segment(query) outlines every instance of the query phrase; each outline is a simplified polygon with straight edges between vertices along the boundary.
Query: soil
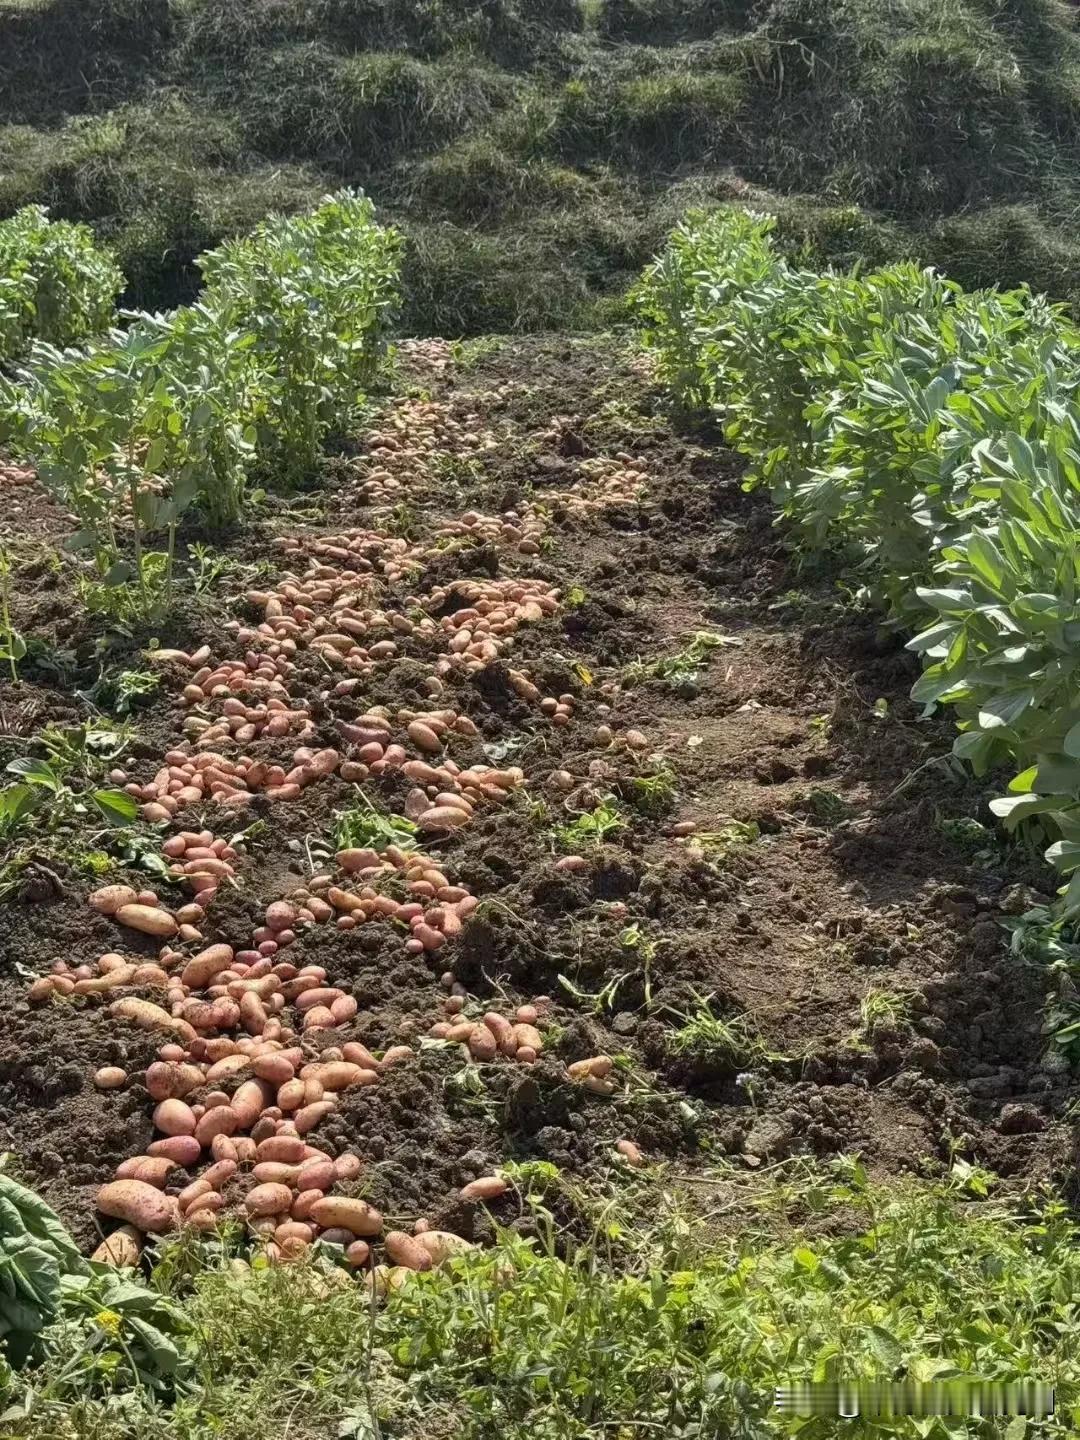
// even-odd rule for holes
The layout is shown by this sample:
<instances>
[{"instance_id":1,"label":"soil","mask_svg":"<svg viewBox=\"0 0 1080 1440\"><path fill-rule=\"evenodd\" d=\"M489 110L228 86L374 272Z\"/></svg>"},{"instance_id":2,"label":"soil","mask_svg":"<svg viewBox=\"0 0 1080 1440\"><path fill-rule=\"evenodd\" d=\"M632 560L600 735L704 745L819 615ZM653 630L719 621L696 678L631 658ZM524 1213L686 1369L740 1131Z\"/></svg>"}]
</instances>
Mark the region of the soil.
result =
<instances>
[{"instance_id":1,"label":"soil","mask_svg":"<svg viewBox=\"0 0 1080 1440\"><path fill-rule=\"evenodd\" d=\"M568 1178L620 1173L613 1143L627 1137L673 1179L727 1156L753 1170L789 1155L858 1154L877 1176L942 1173L957 1155L1019 1184L1067 1174L1072 1081L1040 1034L1046 975L1010 952L1004 924L1050 877L989 829L993 782L960 777L949 764L950 727L909 702L915 660L828 566L799 567L762 493L744 489L741 462L706 436L677 429L643 359L624 338L533 338L458 350L434 341L404 347L394 391L375 405L369 426L383 430L419 400L461 425L397 505L365 506L359 488L383 464L361 434L327 467L321 491L269 502L260 519L216 549L224 568L196 594L192 575L157 637L163 645L209 642L231 654L219 628L267 557L272 534L365 527L419 535L464 512L539 506L548 530L537 554L448 547L430 561L424 584L527 574L560 587L561 612L517 633L510 660L548 694L575 696L573 721L558 729L511 689L503 660L470 679L449 680L445 698L479 727L455 757L522 766L525 794L428 849L482 901L460 938L434 957L407 955L390 925L305 931L295 946L304 963L322 964L359 1002L353 1035L377 1050L403 1042L420 1046L415 1058L344 1101L319 1131L319 1144L364 1156L363 1191L399 1226L421 1217L482 1237L486 1212L456 1200L459 1186L508 1162L550 1162ZM151 1138L148 1097L137 1081L154 1045L90 1005L27 1006L27 976L118 948L117 926L87 908L86 840L77 829L29 856L51 879L24 868L2 907L0 1000L10 1021L0 1042L0 1120L5 1148L87 1245L97 1232L92 1189ZM0 682L3 756L26 753L45 724L72 725L90 713L80 695L101 673L136 667L148 633L87 614L74 597L76 561L56 553L68 526L60 509L27 487L9 524L15 625L35 642L19 683ZM307 852L353 789L333 776L292 802L255 805L268 824L251 837L236 889L214 901L205 936L234 941L307 874ZM469 1064L462 1048L423 1041L443 1012L448 969L479 1013L539 1001L546 1047L538 1064ZM341 741L334 724L376 704L422 708L429 657L419 645L380 667L358 696L325 701L326 678L312 656L300 655L292 693L310 697L322 742ZM133 716L125 766L145 781L178 735L177 677L171 675ZM588 862L578 873L554 868L567 847L555 831L613 795L621 827L573 846ZM600 464L639 466L641 493L585 510L571 498L594 493ZM593 1095L568 1080L565 1064L598 1053L617 1059L615 1095ZM390 775L363 787L381 809L400 812L409 785ZM104 1063L122 1063L137 1080L122 1093L98 1094L90 1077ZM501 1221L531 1225L514 1193L490 1207ZM861 1006L882 993L898 1002L868 1030ZM642 749L609 744L597 727L642 732ZM667 674L701 631L722 639ZM114 858L113 878L149 883ZM568 794L550 780L564 769L574 777ZM408 585L383 601L406 609ZM125 951L155 954L124 935Z\"/></svg>"}]
</instances>

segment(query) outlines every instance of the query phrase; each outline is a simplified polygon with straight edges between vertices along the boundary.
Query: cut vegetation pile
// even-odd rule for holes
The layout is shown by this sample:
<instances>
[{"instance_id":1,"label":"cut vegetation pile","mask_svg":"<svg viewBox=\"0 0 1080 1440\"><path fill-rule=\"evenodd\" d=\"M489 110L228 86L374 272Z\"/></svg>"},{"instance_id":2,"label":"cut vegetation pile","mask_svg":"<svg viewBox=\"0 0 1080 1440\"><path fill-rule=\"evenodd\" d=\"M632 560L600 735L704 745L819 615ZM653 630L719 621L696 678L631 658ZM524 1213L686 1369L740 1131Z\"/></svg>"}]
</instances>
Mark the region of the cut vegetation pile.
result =
<instances>
[{"instance_id":1,"label":"cut vegetation pile","mask_svg":"<svg viewBox=\"0 0 1080 1440\"><path fill-rule=\"evenodd\" d=\"M199 282L195 257L277 209L305 208L341 184L362 185L406 233L406 327L409 333L455 334L582 325L604 317L689 203L744 199L779 212L786 242L826 259L872 262L905 255L936 263L968 285L1027 282L1068 300L1080 292L1080 257L1072 227L1079 196L1080 48L1075 6L1055 0L509 0L63 0L4 0L0 7L0 216L33 201L90 224L116 247L133 303L155 309L191 300Z\"/></svg>"}]
</instances>

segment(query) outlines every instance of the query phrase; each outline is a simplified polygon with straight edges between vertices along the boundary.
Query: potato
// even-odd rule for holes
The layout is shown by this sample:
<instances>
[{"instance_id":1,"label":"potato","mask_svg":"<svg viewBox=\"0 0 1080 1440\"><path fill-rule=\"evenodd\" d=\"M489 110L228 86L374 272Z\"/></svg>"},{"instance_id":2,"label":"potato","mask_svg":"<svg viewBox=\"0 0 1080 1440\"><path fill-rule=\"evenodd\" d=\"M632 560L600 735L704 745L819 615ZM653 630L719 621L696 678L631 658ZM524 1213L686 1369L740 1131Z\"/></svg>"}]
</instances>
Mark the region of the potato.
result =
<instances>
[{"instance_id":1,"label":"potato","mask_svg":"<svg viewBox=\"0 0 1080 1440\"><path fill-rule=\"evenodd\" d=\"M185 967L181 976L183 983L191 989L206 989L217 975L229 967L233 960L235 953L232 946L225 944L213 944L192 958Z\"/></svg>"},{"instance_id":2,"label":"potato","mask_svg":"<svg viewBox=\"0 0 1080 1440\"><path fill-rule=\"evenodd\" d=\"M513 1034L518 1046L528 1047L539 1053L543 1048L543 1038L535 1026L528 1023L518 1022L513 1025Z\"/></svg>"},{"instance_id":3,"label":"potato","mask_svg":"<svg viewBox=\"0 0 1080 1440\"><path fill-rule=\"evenodd\" d=\"M346 1262L353 1268L358 1268L367 1264L370 1258L370 1246L363 1239L357 1239L346 1246L345 1253Z\"/></svg>"},{"instance_id":4,"label":"potato","mask_svg":"<svg viewBox=\"0 0 1080 1440\"><path fill-rule=\"evenodd\" d=\"M470 1053L474 1059L483 1062L494 1060L498 1052L498 1046L495 1035L486 1025L474 1025L471 1030L467 1042Z\"/></svg>"},{"instance_id":5,"label":"potato","mask_svg":"<svg viewBox=\"0 0 1080 1440\"><path fill-rule=\"evenodd\" d=\"M312 1205L311 1217L317 1225L326 1228L345 1228L354 1235L364 1237L377 1235L382 1229L382 1214L363 1199L328 1196Z\"/></svg>"},{"instance_id":6,"label":"potato","mask_svg":"<svg viewBox=\"0 0 1080 1440\"><path fill-rule=\"evenodd\" d=\"M265 1183L256 1186L248 1193L243 1202L246 1213L250 1216L259 1217L285 1213L289 1210L292 1200L292 1193L287 1185L275 1183Z\"/></svg>"},{"instance_id":7,"label":"potato","mask_svg":"<svg viewBox=\"0 0 1080 1440\"><path fill-rule=\"evenodd\" d=\"M420 815L416 822L419 830L448 831L456 829L467 823L471 817L464 811L456 807L446 806L435 806Z\"/></svg>"},{"instance_id":8,"label":"potato","mask_svg":"<svg viewBox=\"0 0 1080 1440\"><path fill-rule=\"evenodd\" d=\"M485 1201L497 1198L507 1192L510 1187L508 1181L501 1177L488 1176L480 1178L464 1186L459 1192L459 1199L469 1202Z\"/></svg>"},{"instance_id":9,"label":"potato","mask_svg":"<svg viewBox=\"0 0 1080 1440\"><path fill-rule=\"evenodd\" d=\"M97 1208L104 1214L126 1222L142 1233L165 1233L176 1225L179 1216L176 1201L151 1185L136 1179L119 1179L101 1186L97 1196Z\"/></svg>"},{"instance_id":10,"label":"potato","mask_svg":"<svg viewBox=\"0 0 1080 1440\"><path fill-rule=\"evenodd\" d=\"M306 1161L300 1168L296 1181L296 1188L301 1192L311 1189L328 1191L336 1181L334 1162L328 1159Z\"/></svg>"},{"instance_id":11,"label":"potato","mask_svg":"<svg viewBox=\"0 0 1080 1440\"><path fill-rule=\"evenodd\" d=\"M94 1074L94 1083L97 1088L105 1090L118 1089L127 1084L128 1074L124 1069L116 1066L107 1066L100 1069Z\"/></svg>"},{"instance_id":12,"label":"potato","mask_svg":"<svg viewBox=\"0 0 1080 1440\"><path fill-rule=\"evenodd\" d=\"M93 909L99 913L107 915L115 915L122 907L135 904L137 900L137 892L129 886L117 884L102 887L91 894L88 898L88 902Z\"/></svg>"},{"instance_id":13,"label":"potato","mask_svg":"<svg viewBox=\"0 0 1080 1440\"><path fill-rule=\"evenodd\" d=\"M231 1158L221 1159L211 1165L203 1172L202 1178L215 1190L220 1190L237 1171L237 1162Z\"/></svg>"},{"instance_id":14,"label":"potato","mask_svg":"<svg viewBox=\"0 0 1080 1440\"><path fill-rule=\"evenodd\" d=\"M337 1157L333 1162L335 1181L348 1181L358 1177L362 1169L362 1163L359 1156L349 1153Z\"/></svg>"},{"instance_id":15,"label":"potato","mask_svg":"<svg viewBox=\"0 0 1080 1440\"><path fill-rule=\"evenodd\" d=\"M195 1135L205 1149L210 1147L215 1137L220 1134L231 1136L239 1127L238 1117L228 1104L208 1109L197 1122Z\"/></svg>"},{"instance_id":16,"label":"potato","mask_svg":"<svg viewBox=\"0 0 1080 1440\"><path fill-rule=\"evenodd\" d=\"M204 1177L199 1177L180 1192L177 1199L181 1212L186 1213L191 1204L200 1196L210 1193L213 1188Z\"/></svg>"},{"instance_id":17,"label":"potato","mask_svg":"<svg viewBox=\"0 0 1080 1440\"><path fill-rule=\"evenodd\" d=\"M176 934L178 926L171 914L163 909L149 905L134 903L125 903L115 913L115 917L118 922L148 935L167 938Z\"/></svg>"},{"instance_id":18,"label":"potato","mask_svg":"<svg viewBox=\"0 0 1080 1440\"><path fill-rule=\"evenodd\" d=\"M344 1060L305 1065L299 1074L304 1081L314 1079L320 1082L325 1091L335 1092L355 1086L374 1082L365 1078L369 1074L376 1080L374 1072L366 1071L360 1066Z\"/></svg>"},{"instance_id":19,"label":"potato","mask_svg":"<svg viewBox=\"0 0 1080 1440\"><path fill-rule=\"evenodd\" d=\"M415 1271L425 1271L432 1268L433 1262L431 1255L415 1238L402 1231L388 1231L384 1238L384 1245L387 1256L397 1265L401 1265Z\"/></svg>"},{"instance_id":20,"label":"potato","mask_svg":"<svg viewBox=\"0 0 1080 1440\"><path fill-rule=\"evenodd\" d=\"M334 1102L326 1100L322 1100L306 1105L294 1113L293 1122L299 1136L303 1136L318 1125L335 1107Z\"/></svg>"},{"instance_id":21,"label":"potato","mask_svg":"<svg viewBox=\"0 0 1080 1440\"><path fill-rule=\"evenodd\" d=\"M277 1089L293 1079L295 1075L294 1066L281 1052L256 1056L252 1062L253 1074L269 1082Z\"/></svg>"},{"instance_id":22,"label":"potato","mask_svg":"<svg viewBox=\"0 0 1080 1440\"><path fill-rule=\"evenodd\" d=\"M197 1036L191 1026L181 1019L172 1016L159 1006L151 1002L134 997L126 997L112 1002L109 1013L114 1017L127 1019L144 1029L162 1029L172 1032L190 1044Z\"/></svg>"},{"instance_id":23,"label":"potato","mask_svg":"<svg viewBox=\"0 0 1080 1440\"><path fill-rule=\"evenodd\" d=\"M298 1166L276 1161L260 1161L253 1166L252 1175L256 1182L260 1184L271 1183L283 1184L292 1187L296 1182L299 1172Z\"/></svg>"},{"instance_id":24,"label":"potato","mask_svg":"<svg viewBox=\"0 0 1080 1440\"><path fill-rule=\"evenodd\" d=\"M147 1148L147 1154L152 1157L168 1157L175 1165L187 1168L197 1163L200 1157L202 1148L193 1135L176 1135L153 1141Z\"/></svg>"},{"instance_id":25,"label":"potato","mask_svg":"<svg viewBox=\"0 0 1080 1440\"><path fill-rule=\"evenodd\" d=\"M436 1230L426 1230L416 1234L413 1238L414 1243L426 1251L432 1264L437 1266L455 1255L467 1253L477 1248L473 1243L452 1232Z\"/></svg>"},{"instance_id":26,"label":"potato","mask_svg":"<svg viewBox=\"0 0 1080 1440\"><path fill-rule=\"evenodd\" d=\"M175 1162L167 1156L157 1156L139 1155L122 1162L115 1173L118 1180L136 1179L159 1189L164 1189L169 1174L175 1167Z\"/></svg>"},{"instance_id":27,"label":"potato","mask_svg":"<svg viewBox=\"0 0 1080 1440\"><path fill-rule=\"evenodd\" d=\"M639 1147L632 1141L628 1139L621 1139L616 1144L615 1149L631 1167L638 1168L644 1166L646 1162Z\"/></svg>"},{"instance_id":28,"label":"potato","mask_svg":"<svg viewBox=\"0 0 1080 1440\"><path fill-rule=\"evenodd\" d=\"M256 1080L247 1080L239 1086L232 1097L231 1106L237 1116L240 1129L250 1130L259 1117L268 1102L268 1095L263 1082Z\"/></svg>"},{"instance_id":29,"label":"potato","mask_svg":"<svg viewBox=\"0 0 1080 1440\"><path fill-rule=\"evenodd\" d=\"M270 1161L277 1161L287 1164L298 1165L305 1157L305 1144L299 1137L287 1135L272 1135L258 1143L257 1156L259 1162Z\"/></svg>"},{"instance_id":30,"label":"potato","mask_svg":"<svg viewBox=\"0 0 1080 1440\"><path fill-rule=\"evenodd\" d=\"M182 1100L173 1098L161 1101L155 1108L153 1115L153 1124L167 1136L193 1136L196 1128L197 1119L190 1107Z\"/></svg>"},{"instance_id":31,"label":"potato","mask_svg":"<svg viewBox=\"0 0 1080 1440\"><path fill-rule=\"evenodd\" d=\"M119 1268L137 1266L143 1243L143 1237L135 1227L129 1224L121 1226L102 1241L91 1255L91 1262Z\"/></svg>"},{"instance_id":32,"label":"potato","mask_svg":"<svg viewBox=\"0 0 1080 1440\"><path fill-rule=\"evenodd\" d=\"M157 1061L151 1064L146 1071L145 1084L152 1098L158 1101L173 1099L181 1099L191 1091L202 1085L204 1076L197 1066L172 1062Z\"/></svg>"}]
</instances>

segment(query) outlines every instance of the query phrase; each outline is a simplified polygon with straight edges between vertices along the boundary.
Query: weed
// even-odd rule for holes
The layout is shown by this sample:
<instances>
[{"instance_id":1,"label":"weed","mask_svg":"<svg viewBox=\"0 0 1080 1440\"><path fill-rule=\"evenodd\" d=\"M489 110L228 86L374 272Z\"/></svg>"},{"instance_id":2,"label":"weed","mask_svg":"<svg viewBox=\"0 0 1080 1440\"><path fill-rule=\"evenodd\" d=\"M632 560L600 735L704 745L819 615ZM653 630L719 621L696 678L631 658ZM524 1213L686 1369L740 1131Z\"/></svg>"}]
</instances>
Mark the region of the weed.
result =
<instances>
[{"instance_id":1,"label":"weed","mask_svg":"<svg viewBox=\"0 0 1080 1440\"><path fill-rule=\"evenodd\" d=\"M10 668L11 679L14 684L18 679L17 663L27 655L27 648L25 640L14 628L11 617L11 589L10 585L11 571L10 558L6 549L0 545L0 662L6 661Z\"/></svg>"},{"instance_id":2,"label":"weed","mask_svg":"<svg viewBox=\"0 0 1080 1440\"><path fill-rule=\"evenodd\" d=\"M695 832L688 838L687 849L712 862L721 864L733 854L751 846L760 839L760 828L757 822L732 820L716 830Z\"/></svg>"},{"instance_id":3,"label":"weed","mask_svg":"<svg viewBox=\"0 0 1080 1440\"><path fill-rule=\"evenodd\" d=\"M128 715L135 709L151 700L160 688L162 678L160 673L142 669L115 669L103 673L87 694L92 702L122 716Z\"/></svg>"},{"instance_id":4,"label":"weed","mask_svg":"<svg viewBox=\"0 0 1080 1440\"><path fill-rule=\"evenodd\" d=\"M861 1041L870 1041L881 1030L906 1031L911 1025L911 1000L909 996L883 987L870 987L862 998L859 1009L860 1021L857 1037Z\"/></svg>"},{"instance_id":5,"label":"weed","mask_svg":"<svg viewBox=\"0 0 1080 1440\"><path fill-rule=\"evenodd\" d=\"M598 847L607 842L609 838L626 828L627 821L620 811L615 797L610 795L600 800L592 811L584 813L568 824L556 827L555 838L563 848L572 851L592 845Z\"/></svg>"},{"instance_id":6,"label":"weed","mask_svg":"<svg viewBox=\"0 0 1080 1440\"><path fill-rule=\"evenodd\" d=\"M732 1070L743 1070L773 1058L746 1015L740 1014L724 1017L716 1015L708 999L699 999L694 1013L676 1016L683 1023L667 1037L668 1050L674 1055L686 1057L697 1063Z\"/></svg>"},{"instance_id":7,"label":"weed","mask_svg":"<svg viewBox=\"0 0 1080 1440\"><path fill-rule=\"evenodd\" d=\"M654 817L670 813L676 804L675 773L665 765L652 774L632 777L629 782L630 798L634 807L647 816Z\"/></svg>"},{"instance_id":8,"label":"weed","mask_svg":"<svg viewBox=\"0 0 1080 1440\"><path fill-rule=\"evenodd\" d=\"M392 845L404 850L416 849L416 825L404 816L382 812L373 805L364 792L360 789L358 803L351 807L334 812L330 834L330 843L335 851L368 848L380 852Z\"/></svg>"},{"instance_id":9,"label":"weed","mask_svg":"<svg viewBox=\"0 0 1080 1440\"><path fill-rule=\"evenodd\" d=\"M652 662L635 662L622 673L627 684L635 684L649 678L656 678L665 681L672 689L695 685L712 652L716 649L725 646L741 646L743 642L736 638L705 631L695 632L690 642L680 651Z\"/></svg>"},{"instance_id":10,"label":"weed","mask_svg":"<svg viewBox=\"0 0 1080 1440\"><path fill-rule=\"evenodd\" d=\"M803 804L807 814L816 824L830 828L835 826L850 818L855 812L853 807L836 792L825 787L815 786L810 789L804 799Z\"/></svg>"}]
</instances>

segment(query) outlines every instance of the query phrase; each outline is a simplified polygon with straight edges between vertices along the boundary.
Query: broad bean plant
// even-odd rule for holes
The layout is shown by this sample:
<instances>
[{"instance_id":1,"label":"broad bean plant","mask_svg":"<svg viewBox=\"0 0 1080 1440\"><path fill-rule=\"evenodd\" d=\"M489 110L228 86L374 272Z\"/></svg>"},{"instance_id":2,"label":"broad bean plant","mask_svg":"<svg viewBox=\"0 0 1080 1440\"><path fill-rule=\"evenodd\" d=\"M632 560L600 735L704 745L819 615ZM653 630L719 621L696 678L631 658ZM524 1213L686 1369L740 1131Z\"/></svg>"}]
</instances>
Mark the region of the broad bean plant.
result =
<instances>
[{"instance_id":1,"label":"broad bean plant","mask_svg":"<svg viewBox=\"0 0 1080 1440\"><path fill-rule=\"evenodd\" d=\"M770 218L735 210L688 217L643 279L636 298L661 374L687 408L711 415L752 462L748 485L766 485L802 547L842 550L860 566L867 588L913 636L909 643L926 667L912 694L929 709L948 704L958 717L955 752L981 772L1007 764L1014 772L1006 793L991 804L1010 829L1030 819L1053 841L1046 855L1067 878L1063 913L1080 914L1080 336L1062 310L1025 290L968 292L931 271L900 263L872 273L817 273L792 264L775 248Z\"/></svg>"}]
</instances>

